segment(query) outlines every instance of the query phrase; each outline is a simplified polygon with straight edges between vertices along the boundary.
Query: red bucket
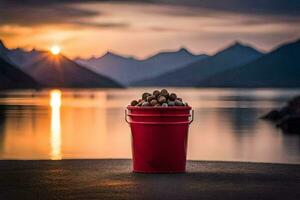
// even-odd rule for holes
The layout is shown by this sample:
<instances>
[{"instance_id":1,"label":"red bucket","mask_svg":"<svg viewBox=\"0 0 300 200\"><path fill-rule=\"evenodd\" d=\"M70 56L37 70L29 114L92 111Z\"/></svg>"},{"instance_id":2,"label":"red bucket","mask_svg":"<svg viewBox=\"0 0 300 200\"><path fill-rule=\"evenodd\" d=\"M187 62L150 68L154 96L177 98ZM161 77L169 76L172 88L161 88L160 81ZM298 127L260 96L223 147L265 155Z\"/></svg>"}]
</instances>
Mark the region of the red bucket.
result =
<instances>
[{"instance_id":1,"label":"red bucket","mask_svg":"<svg viewBox=\"0 0 300 200\"><path fill-rule=\"evenodd\" d=\"M128 106L125 112L125 120L130 124L132 136L133 171L133 172L152 173L176 173L185 172L186 164L187 144L189 124L193 121L193 110L191 113L191 107L187 106L177 107L140 107Z\"/></svg>"}]
</instances>

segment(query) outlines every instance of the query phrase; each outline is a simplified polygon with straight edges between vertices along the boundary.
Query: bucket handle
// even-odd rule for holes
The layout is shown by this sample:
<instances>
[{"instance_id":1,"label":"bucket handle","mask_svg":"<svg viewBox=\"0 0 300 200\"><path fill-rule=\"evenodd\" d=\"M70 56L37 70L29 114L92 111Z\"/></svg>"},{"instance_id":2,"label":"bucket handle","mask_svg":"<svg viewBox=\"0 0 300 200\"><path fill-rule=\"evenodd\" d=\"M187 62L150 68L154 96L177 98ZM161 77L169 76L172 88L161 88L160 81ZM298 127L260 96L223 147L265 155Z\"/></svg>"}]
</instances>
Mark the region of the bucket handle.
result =
<instances>
[{"instance_id":1,"label":"bucket handle","mask_svg":"<svg viewBox=\"0 0 300 200\"><path fill-rule=\"evenodd\" d=\"M191 119L189 120L189 124L191 124L194 120L194 110L191 110Z\"/></svg>"},{"instance_id":2,"label":"bucket handle","mask_svg":"<svg viewBox=\"0 0 300 200\"><path fill-rule=\"evenodd\" d=\"M128 118L126 117L128 117L128 113L126 108L125 110L125 121L129 124Z\"/></svg>"},{"instance_id":3,"label":"bucket handle","mask_svg":"<svg viewBox=\"0 0 300 200\"><path fill-rule=\"evenodd\" d=\"M194 110L191 110L191 119L189 120L189 124L191 124L194 120ZM126 108L125 111L125 120L129 125L130 121L129 123L127 116L128 118L128 112Z\"/></svg>"}]
</instances>

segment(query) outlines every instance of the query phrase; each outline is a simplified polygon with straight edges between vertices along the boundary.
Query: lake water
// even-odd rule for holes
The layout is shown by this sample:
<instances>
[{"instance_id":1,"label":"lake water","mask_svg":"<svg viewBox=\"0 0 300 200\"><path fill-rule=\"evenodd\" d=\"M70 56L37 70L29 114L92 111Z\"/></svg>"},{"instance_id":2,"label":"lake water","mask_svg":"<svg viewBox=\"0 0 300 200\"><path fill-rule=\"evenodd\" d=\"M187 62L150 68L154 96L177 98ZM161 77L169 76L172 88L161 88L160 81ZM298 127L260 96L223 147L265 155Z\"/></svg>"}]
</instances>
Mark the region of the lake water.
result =
<instances>
[{"instance_id":1,"label":"lake water","mask_svg":"<svg viewBox=\"0 0 300 200\"><path fill-rule=\"evenodd\" d=\"M61 159L94 158L131 158L131 139L129 126L124 122L124 110L126 106L132 99L136 99L144 91L154 91L150 89L136 88L138 89L84 90L74 90L12 91L0 92L0 159L50 159L54 160ZM195 111L195 119L190 128L188 146L188 160L214 160L295 163L300 163L300 135L293 135L283 133L269 122L257 118L273 108L283 105L286 100L300 93L300 90L276 90L262 89L258 90L204 89L182 89L174 88L169 91L174 91L190 104Z\"/></svg>"}]
</instances>

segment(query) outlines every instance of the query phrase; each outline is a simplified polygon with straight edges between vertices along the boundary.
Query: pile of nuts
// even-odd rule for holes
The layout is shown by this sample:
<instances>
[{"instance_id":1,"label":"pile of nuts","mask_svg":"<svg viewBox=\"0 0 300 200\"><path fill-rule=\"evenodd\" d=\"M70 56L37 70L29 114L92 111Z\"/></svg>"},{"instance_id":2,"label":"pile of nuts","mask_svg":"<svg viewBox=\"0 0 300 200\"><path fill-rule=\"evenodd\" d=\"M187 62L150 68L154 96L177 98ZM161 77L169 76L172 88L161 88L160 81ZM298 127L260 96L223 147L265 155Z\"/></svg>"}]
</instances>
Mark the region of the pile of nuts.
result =
<instances>
[{"instance_id":1,"label":"pile of nuts","mask_svg":"<svg viewBox=\"0 0 300 200\"><path fill-rule=\"evenodd\" d=\"M165 89L160 90L162 91L156 90L152 92L154 93L151 94L147 92L146 92L142 94L142 98L137 101L138 100L133 100L130 105L133 106L142 107L149 106L158 107L181 106L188 106L188 105L185 101L184 103L180 97L179 99L175 93L170 93Z\"/></svg>"}]
</instances>

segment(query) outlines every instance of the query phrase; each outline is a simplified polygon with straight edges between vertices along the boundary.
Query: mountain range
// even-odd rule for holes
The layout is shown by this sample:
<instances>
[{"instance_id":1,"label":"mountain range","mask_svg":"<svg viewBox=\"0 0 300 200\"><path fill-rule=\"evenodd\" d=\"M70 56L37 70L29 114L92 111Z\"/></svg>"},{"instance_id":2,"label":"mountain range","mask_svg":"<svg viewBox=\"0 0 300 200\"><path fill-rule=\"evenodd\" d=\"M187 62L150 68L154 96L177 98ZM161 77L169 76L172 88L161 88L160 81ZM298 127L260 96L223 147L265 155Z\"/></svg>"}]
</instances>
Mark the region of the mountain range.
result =
<instances>
[{"instance_id":1,"label":"mountain range","mask_svg":"<svg viewBox=\"0 0 300 200\"><path fill-rule=\"evenodd\" d=\"M300 40L282 45L269 53L245 65L235 69L228 70L222 73L210 77L205 80L200 81L194 86L201 87L300 87L300 59L299 55L300 49Z\"/></svg>"},{"instance_id":2,"label":"mountain range","mask_svg":"<svg viewBox=\"0 0 300 200\"><path fill-rule=\"evenodd\" d=\"M31 77L42 86L51 88L55 87L66 88L92 88L123 87L115 81L114 81L107 77L98 74L86 68L81 66L63 55L52 55L50 52L33 50L28 52L21 49L7 49L1 41L0 46L0 57L8 63L8 64L17 66L21 70L27 74ZM7 66L0 66L2 68Z\"/></svg>"},{"instance_id":3,"label":"mountain range","mask_svg":"<svg viewBox=\"0 0 300 200\"><path fill-rule=\"evenodd\" d=\"M152 78L173 70L183 67L188 64L197 61L202 60L208 56L204 54L200 55L195 55L191 53L185 48L182 48L177 51L173 52L161 52L146 59L142 60L138 60L134 58L120 56L109 52L102 56L97 58L83 59L76 59L77 63L88 68L99 74L105 75L128 86L135 82L146 79Z\"/></svg>"},{"instance_id":4,"label":"mountain range","mask_svg":"<svg viewBox=\"0 0 300 200\"><path fill-rule=\"evenodd\" d=\"M107 87L121 87L116 82L108 78L101 75L95 73L79 65L66 57L62 55L53 55L47 52L41 52L39 58L35 62L28 66L22 69L40 83L49 87L55 87L78 88L84 88Z\"/></svg>"},{"instance_id":5,"label":"mountain range","mask_svg":"<svg viewBox=\"0 0 300 200\"><path fill-rule=\"evenodd\" d=\"M61 54L55 56L45 51L25 51L22 49L7 49L0 40L0 79L0 88L39 87L68 87L72 88L97 87L122 87L121 85L134 87L145 86L200 87L300 87L300 59L298 55L300 51L300 39L280 46L267 53L263 53L248 45L238 42L233 43L211 56L203 54L199 55L194 55L184 48L175 51L161 52L143 60L136 59L132 57L126 57L109 52L102 56L88 59L78 59L72 60Z\"/></svg>"},{"instance_id":6,"label":"mountain range","mask_svg":"<svg viewBox=\"0 0 300 200\"><path fill-rule=\"evenodd\" d=\"M163 74L152 79L145 80L137 82L132 84L134 86L165 86L188 87L194 87L199 81L207 78L211 76L230 69L236 68L252 61L262 56L263 54L257 50L249 46L237 42L220 51L214 55L201 60L196 61L189 64L179 69Z\"/></svg>"}]
</instances>

